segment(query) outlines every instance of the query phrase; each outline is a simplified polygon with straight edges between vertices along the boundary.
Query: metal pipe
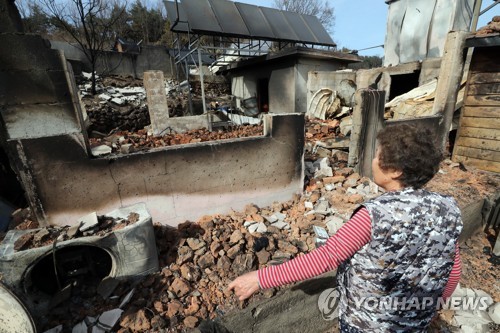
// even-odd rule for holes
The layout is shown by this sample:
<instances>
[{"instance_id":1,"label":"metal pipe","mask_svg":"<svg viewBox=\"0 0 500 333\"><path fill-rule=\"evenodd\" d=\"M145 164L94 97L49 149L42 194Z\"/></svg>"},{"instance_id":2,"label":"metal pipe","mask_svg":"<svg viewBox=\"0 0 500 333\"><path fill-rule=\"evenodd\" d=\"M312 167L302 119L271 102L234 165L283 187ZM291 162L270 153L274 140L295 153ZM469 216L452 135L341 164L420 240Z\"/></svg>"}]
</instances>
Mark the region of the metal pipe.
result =
<instances>
[{"instance_id":1,"label":"metal pipe","mask_svg":"<svg viewBox=\"0 0 500 333\"><path fill-rule=\"evenodd\" d=\"M500 0L495 0L494 3L489 6L483 10L479 13L480 17L482 15L500 3Z\"/></svg>"},{"instance_id":2,"label":"metal pipe","mask_svg":"<svg viewBox=\"0 0 500 333\"><path fill-rule=\"evenodd\" d=\"M482 4L482 0L477 0L474 10L473 19L470 30L471 32L475 32L477 28L478 18L479 20L480 11Z\"/></svg>"},{"instance_id":3,"label":"metal pipe","mask_svg":"<svg viewBox=\"0 0 500 333\"><path fill-rule=\"evenodd\" d=\"M207 113L208 129L211 133L212 129L212 123L210 117L210 113L208 112L207 111L205 98L204 79L202 64L201 47L201 43L199 43L198 46L198 56L199 68L198 66L199 72L201 89L202 97L203 112L205 113L206 112Z\"/></svg>"}]
</instances>

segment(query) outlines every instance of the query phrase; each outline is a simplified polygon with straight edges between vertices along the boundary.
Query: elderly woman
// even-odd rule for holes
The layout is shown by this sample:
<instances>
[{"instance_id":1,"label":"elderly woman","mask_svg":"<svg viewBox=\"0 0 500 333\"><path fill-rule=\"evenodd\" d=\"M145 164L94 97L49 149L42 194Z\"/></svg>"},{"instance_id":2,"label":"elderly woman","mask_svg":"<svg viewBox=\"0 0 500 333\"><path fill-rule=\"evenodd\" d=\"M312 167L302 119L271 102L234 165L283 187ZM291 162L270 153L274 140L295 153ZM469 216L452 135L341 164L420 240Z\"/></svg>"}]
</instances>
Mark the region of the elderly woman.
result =
<instances>
[{"instance_id":1,"label":"elderly woman","mask_svg":"<svg viewBox=\"0 0 500 333\"><path fill-rule=\"evenodd\" d=\"M460 260L457 241L462 228L459 208L453 198L421 189L438 171L442 156L430 131L403 124L386 127L377 135L378 147L372 165L374 182L384 189L385 193L377 198L366 202L356 210L350 220L320 248L280 265L268 267L242 275L230 283L229 287L242 301L260 289L270 288L310 278L337 268L337 284L340 295L340 306L339 311L341 332L425 332L437 310L438 301L449 297L457 285L460 275ZM390 301L384 306L363 306L359 301L366 298Z\"/></svg>"}]
</instances>

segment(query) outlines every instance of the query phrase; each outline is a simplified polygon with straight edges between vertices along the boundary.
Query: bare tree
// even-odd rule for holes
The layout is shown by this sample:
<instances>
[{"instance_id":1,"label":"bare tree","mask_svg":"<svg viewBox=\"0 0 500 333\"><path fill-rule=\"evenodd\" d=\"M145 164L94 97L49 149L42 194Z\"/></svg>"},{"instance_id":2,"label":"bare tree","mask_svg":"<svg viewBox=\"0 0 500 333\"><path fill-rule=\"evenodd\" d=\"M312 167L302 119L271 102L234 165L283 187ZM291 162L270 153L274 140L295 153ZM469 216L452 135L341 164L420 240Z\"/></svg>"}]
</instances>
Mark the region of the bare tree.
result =
<instances>
[{"instance_id":1,"label":"bare tree","mask_svg":"<svg viewBox=\"0 0 500 333\"><path fill-rule=\"evenodd\" d=\"M98 58L103 51L106 44L112 37L112 29L115 24L125 12L125 6L121 6L122 10L116 11L111 1L103 0L42 0L44 8L53 19L58 26L68 32L84 53L91 66L92 94L96 94L96 80L95 71Z\"/></svg>"},{"instance_id":2,"label":"bare tree","mask_svg":"<svg viewBox=\"0 0 500 333\"><path fill-rule=\"evenodd\" d=\"M304 14L316 16L329 32L332 32L335 20L334 9L328 2L327 0L274 0L274 7L283 10Z\"/></svg>"}]
</instances>

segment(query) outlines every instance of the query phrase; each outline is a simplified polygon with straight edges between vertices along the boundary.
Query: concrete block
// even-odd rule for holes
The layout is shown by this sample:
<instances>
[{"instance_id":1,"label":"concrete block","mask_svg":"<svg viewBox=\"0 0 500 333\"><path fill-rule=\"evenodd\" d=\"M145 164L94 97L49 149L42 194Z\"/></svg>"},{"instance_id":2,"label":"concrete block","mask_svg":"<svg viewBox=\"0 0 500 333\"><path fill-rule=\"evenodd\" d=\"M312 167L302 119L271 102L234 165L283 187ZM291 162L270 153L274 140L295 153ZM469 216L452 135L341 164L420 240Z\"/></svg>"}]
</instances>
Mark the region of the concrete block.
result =
<instances>
[{"instance_id":1,"label":"concrete block","mask_svg":"<svg viewBox=\"0 0 500 333\"><path fill-rule=\"evenodd\" d=\"M47 104L29 105L21 105L0 107L0 114L3 119L7 133L9 139L25 139L76 133L81 133L81 129L74 105L69 103L51 105Z\"/></svg>"},{"instance_id":2,"label":"concrete block","mask_svg":"<svg viewBox=\"0 0 500 333\"><path fill-rule=\"evenodd\" d=\"M123 313L123 310L119 309L114 309L102 313L98 320L97 325L93 327L92 333L101 333L108 332L108 331L110 327L113 328L120 318L122 313Z\"/></svg>"},{"instance_id":3,"label":"concrete block","mask_svg":"<svg viewBox=\"0 0 500 333\"><path fill-rule=\"evenodd\" d=\"M0 105L35 104L40 104L71 103L72 101L66 74L66 72L61 70L59 71L31 70L33 71L0 71Z\"/></svg>"},{"instance_id":4,"label":"concrete block","mask_svg":"<svg viewBox=\"0 0 500 333\"><path fill-rule=\"evenodd\" d=\"M168 127L167 120L168 122L169 114L167 100L165 92L165 81L162 71L146 71L144 74L144 84L146 91L148 103L148 107L150 115L152 128L155 135L158 135Z\"/></svg>"},{"instance_id":5,"label":"concrete block","mask_svg":"<svg viewBox=\"0 0 500 333\"><path fill-rule=\"evenodd\" d=\"M38 35L6 34L0 34L0 45L3 45L0 49L0 71L8 71L53 70L63 70L62 59L59 50L52 50L50 42Z\"/></svg>"}]
</instances>

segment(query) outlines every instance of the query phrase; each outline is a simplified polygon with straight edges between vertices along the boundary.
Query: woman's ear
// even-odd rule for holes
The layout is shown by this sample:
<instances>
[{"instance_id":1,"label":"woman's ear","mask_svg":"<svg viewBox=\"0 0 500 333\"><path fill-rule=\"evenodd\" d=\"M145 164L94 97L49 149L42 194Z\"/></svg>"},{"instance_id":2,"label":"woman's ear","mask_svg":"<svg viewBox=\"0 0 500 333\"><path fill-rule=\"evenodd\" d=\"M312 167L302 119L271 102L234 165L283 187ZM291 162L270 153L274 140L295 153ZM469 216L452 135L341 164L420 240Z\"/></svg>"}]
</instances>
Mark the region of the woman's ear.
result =
<instances>
[{"instance_id":1,"label":"woman's ear","mask_svg":"<svg viewBox=\"0 0 500 333\"><path fill-rule=\"evenodd\" d=\"M391 179L396 180L402 175L402 171L400 170L393 170L389 171L389 174L388 174Z\"/></svg>"}]
</instances>

